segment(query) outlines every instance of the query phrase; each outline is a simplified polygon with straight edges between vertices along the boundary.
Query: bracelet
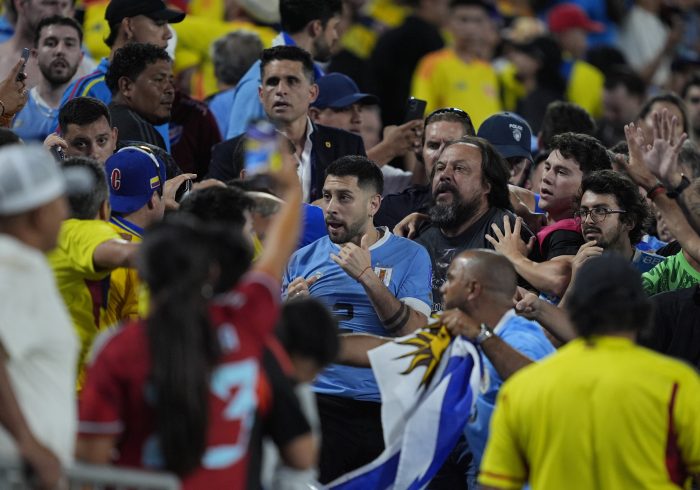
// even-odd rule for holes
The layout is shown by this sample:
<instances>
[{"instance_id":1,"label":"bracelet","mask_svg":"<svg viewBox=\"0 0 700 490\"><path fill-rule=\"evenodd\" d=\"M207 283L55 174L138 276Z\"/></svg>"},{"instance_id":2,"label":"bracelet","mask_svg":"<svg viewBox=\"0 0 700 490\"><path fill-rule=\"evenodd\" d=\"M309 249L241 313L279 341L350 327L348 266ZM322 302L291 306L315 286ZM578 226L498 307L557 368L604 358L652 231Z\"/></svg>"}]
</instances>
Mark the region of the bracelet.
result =
<instances>
[{"instance_id":1,"label":"bracelet","mask_svg":"<svg viewBox=\"0 0 700 490\"><path fill-rule=\"evenodd\" d=\"M667 192L667 196L672 199L677 199L682 193L686 188L690 186L691 182L689 178L683 174L681 174L681 181L679 185L674 189Z\"/></svg>"},{"instance_id":2,"label":"bracelet","mask_svg":"<svg viewBox=\"0 0 700 490\"><path fill-rule=\"evenodd\" d=\"M356 281L359 282L360 282L360 279L365 272L369 269L371 269L371 265L369 266L368 266L357 276Z\"/></svg>"},{"instance_id":3,"label":"bracelet","mask_svg":"<svg viewBox=\"0 0 700 490\"><path fill-rule=\"evenodd\" d=\"M0 113L0 117L3 117L5 115L5 111L6 111L4 103L0 100L0 106L2 109L2 113Z\"/></svg>"},{"instance_id":4,"label":"bracelet","mask_svg":"<svg viewBox=\"0 0 700 490\"><path fill-rule=\"evenodd\" d=\"M653 201L655 197L656 197L660 194L666 192L666 188L665 187L662 183L658 182L646 193L647 198Z\"/></svg>"}]
</instances>

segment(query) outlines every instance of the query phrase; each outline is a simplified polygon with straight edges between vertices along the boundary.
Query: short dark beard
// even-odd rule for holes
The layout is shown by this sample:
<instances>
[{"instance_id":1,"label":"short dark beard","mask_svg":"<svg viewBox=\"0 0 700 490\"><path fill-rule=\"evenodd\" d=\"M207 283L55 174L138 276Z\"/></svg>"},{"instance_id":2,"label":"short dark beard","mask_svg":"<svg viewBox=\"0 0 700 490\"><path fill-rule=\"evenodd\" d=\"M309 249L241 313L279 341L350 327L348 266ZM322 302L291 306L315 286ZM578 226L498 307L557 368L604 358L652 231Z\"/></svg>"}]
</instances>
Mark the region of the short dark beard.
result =
<instances>
[{"instance_id":1,"label":"short dark beard","mask_svg":"<svg viewBox=\"0 0 700 490\"><path fill-rule=\"evenodd\" d=\"M442 229L450 231L457 229L476 215L479 208L479 201L475 199L465 200L459 197L457 194L453 193L453 200L451 204L443 204L437 203L434 197L433 197L429 215L432 223Z\"/></svg>"}]
</instances>

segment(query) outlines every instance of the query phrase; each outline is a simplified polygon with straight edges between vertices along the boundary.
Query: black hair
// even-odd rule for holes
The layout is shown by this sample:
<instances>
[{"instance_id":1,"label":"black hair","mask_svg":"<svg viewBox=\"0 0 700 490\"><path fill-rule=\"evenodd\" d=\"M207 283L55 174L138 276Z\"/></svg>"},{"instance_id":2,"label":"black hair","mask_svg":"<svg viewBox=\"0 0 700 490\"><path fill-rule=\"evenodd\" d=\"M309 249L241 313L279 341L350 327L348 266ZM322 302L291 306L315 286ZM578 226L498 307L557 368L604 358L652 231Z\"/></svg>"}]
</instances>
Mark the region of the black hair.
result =
<instances>
[{"instance_id":1,"label":"black hair","mask_svg":"<svg viewBox=\"0 0 700 490\"><path fill-rule=\"evenodd\" d=\"M72 98L59 109L58 120L59 126L63 132L66 130L69 124L74 124L78 126L83 126L91 124L98 120L100 117L104 117L107 121L110 128L112 128L112 122L110 113L108 107L101 101L92 97L83 96Z\"/></svg>"},{"instance_id":2,"label":"black hair","mask_svg":"<svg viewBox=\"0 0 700 490\"><path fill-rule=\"evenodd\" d=\"M604 146L594 137L585 134L569 133L559 134L553 137L550 144L550 151L558 150L565 159L574 159L578 164L584 176L591 172L598 170L611 169L611 160L608 152Z\"/></svg>"},{"instance_id":3,"label":"black hair","mask_svg":"<svg viewBox=\"0 0 700 490\"><path fill-rule=\"evenodd\" d=\"M380 169L374 162L363 156L357 155L348 155L340 158L331 163L327 168L325 174L326 178L331 175L336 177L353 176L357 177L359 187L365 189L370 189L377 194L383 194L383 175Z\"/></svg>"},{"instance_id":4,"label":"black hair","mask_svg":"<svg viewBox=\"0 0 700 490\"><path fill-rule=\"evenodd\" d=\"M495 9L491 3L484 0L451 0L449 6L450 9L461 7L478 7L482 9L490 16L494 15Z\"/></svg>"},{"instance_id":5,"label":"black hair","mask_svg":"<svg viewBox=\"0 0 700 490\"><path fill-rule=\"evenodd\" d=\"M596 194L614 196L620 209L627 212L620 215L620 221L634 226L629 233L630 243L634 246L641 241L645 229L651 221L651 212L643 196L639 193L638 186L626 176L613 170L598 170L590 173L582 178L581 187L576 206L580 205L581 198L586 191L590 191Z\"/></svg>"},{"instance_id":6,"label":"black hair","mask_svg":"<svg viewBox=\"0 0 700 490\"><path fill-rule=\"evenodd\" d=\"M119 89L119 81L123 76L133 81L149 66L160 60L170 62L172 61L166 50L152 44L140 43L130 43L116 51L105 76L105 83L113 95L117 93Z\"/></svg>"},{"instance_id":7,"label":"black hair","mask_svg":"<svg viewBox=\"0 0 700 490\"><path fill-rule=\"evenodd\" d=\"M63 168L81 167L86 169L90 173L93 180L93 187L88 193L73 193L68 196L68 200L72 218L83 220L93 220L97 215L103 203L109 199L109 190L104 169L105 168L92 158L75 156L67 158L62 164Z\"/></svg>"},{"instance_id":8,"label":"black hair","mask_svg":"<svg viewBox=\"0 0 700 490\"><path fill-rule=\"evenodd\" d=\"M259 57L263 49L262 43L258 35L252 32L242 31L236 31L229 33L215 41L212 46L212 61L216 78L221 82L230 86L236 86L243 76Z\"/></svg>"},{"instance_id":9,"label":"black hair","mask_svg":"<svg viewBox=\"0 0 700 490\"><path fill-rule=\"evenodd\" d=\"M626 140L621 140L619 141L609 148L610 149L608 150L614 154L621 154L627 156L629 155L629 148L627 143Z\"/></svg>"},{"instance_id":10,"label":"black hair","mask_svg":"<svg viewBox=\"0 0 700 490\"><path fill-rule=\"evenodd\" d=\"M273 61L287 60L301 62L304 73L311 82L314 83L314 63L310 54L303 49L296 46L277 46L263 50L260 59L261 60L260 67L261 81L264 81L264 70L267 65Z\"/></svg>"},{"instance_id":11,"label":"black hair","mask_svg":"<svg viewBox=\"0 0 700 490\"><path fill-rule=\"evenodd\" d=\"M336 359L340 347L337 321L325 305L316 299L309 297L295 298L286 303L282 309L281 318L276 330L277 337L288 354L310 359L314 361L320 369Z\"/></svg>"},{"instance_id":12,"label":"black hair","mask_svg":"<svg viewBox=\"0 0 700 490\"><path fill-rule=\"evenodd\" d=\"M654 104L659 103L666 103L674 105L678 108L682 115L682 121L680 121L682 125L682 130L688 134L689 124L685 103L679 96L674 93L664 93L666 94L661 94L651 97L645 102L636 120L644 120L651 111Z\"/></svg>"},{"instance_id":13,"label":"black hair","mask_svg":"<svg viewBox=\"0 0 700 490\"><path fill-rule=\"evenodd\" d=\"M606 78L616 67L623 66L627 67L628 63L623 53L618 48L608 45L592 46L586 53L586 61L598 69Z\"/></svg>"},{"instance_id":14,"label":"black hair","mask_svg":"<svg viewBox=\"0 0 700 490\"><path fill-rule=\"evenodd\" d=\"M491 143L485 139L474 136L465 136L457 140L446 143L442 153L449 147L456 144L468 144L478 147L481 153L481 173L483 183L490 185L490 190L487 196L489 207L512 210L508 185L510 177L510 171L506 162L496 150ZM431 182L435 174L435 167L431 178Z\"/></svg>"},{"instance_id":15,"label":"black hair","mask_svg":"<svg viewBox=\"0 0 700 490\"><path fill-rule=\"evenodd\" d=\"M555 101L548 105L542 121L540 132L541 149L550 149L552 138L559 134L570 132L583 134L592 136L596 133L597 127L591 115L583 108L573 103L560 101Z\"/></svg>"},{"instance_id":16,"label":"black hair","mask_svg":"<svg viewBox=\"0 0 700 490\"><path fill-rule=\"evenodd\" d=\"M34 38L34 47L38 47L39 40L41 36L42 29L45 27L55 25L60 25L74 28L77 33L79 41L82 45L83 37L83 32L81 26L74 18L57 15L52 16L41 19L35 31Z\"/></svg>"},{"instance_id":17,"label":"black hair","mask_svg":"<svg viewBox=\"0 0 700 490\"><path fill-rule=\"evenodd\" d=\"M311 22L315 20L320 20L324 28L329 20L333 17L341 14L343 6L342 0L281 0L279 5L282 30L290 34L295 34L301 31Z\"/></svg>"},{"instance_id":18,"label":"black hair","mask_svg":"<svg viewBox=\"0 0 700 490\"><path fill-rule=\"evenodd\" d=\"M616 65L611 67L605 78L604 87L609 90L614 89L618 86L623 86L629 94L637 96L641 98L645 96L647 87L643 79L633 70L629 67L624 65Z\"/></svg>"},{"instance_id":19,"label":"black hair","mask_svg":"<svg viewBox=\"0 0 700 490\"><path fill-rule=\"evenodd\" d=\"M687 80L682 89L681 94L682 99L685 99L690 88L695 87L700 87L700 74L695 73Z\"/></svg>"},{"instance_id":20,"label":"black hair","mask_svg":"<svg viewBox=\"0 0 700 490\"><path fill-rule=\"evenodd\" d=\"M242 229L247 221L244 211L253 209L255 204L254 200L247 196L245 192L233 187L211 187L191 192L180 204L179 211L190 214L205 222L217 222L223 224L229 224Z\"/></svg>"},{"instance_id":21,"label":"black hair","mask_svg":"<svg viewBox=\"0 0 700 490\"><path fill-rule=\"evenodd\" d=\"M468 113L458 108L442 108L434 111L425 118L424 125L424 130L430 124L443 121L460 123L463 127L466 136L476 136L476 131L472 121ZM425 140L425 130L423 133L423 143Z\"/></svg>"},{"instance_id":22,"label":"black hair","mask_svg":"<svg viewBox=\"0 0 700 490\"><path fill-rule=\"evenodd\" d=\"M690 171L688 177L692 180L700 177L700 149L696 143L690 140L686 140L681 147L678 158L679 164Z\"/></svg>"},{"instance_id":23,"label":"black hair","mask_svg":"<svg viewBox=\"0 0 700 490\"><path fill-rule=\"evenodd\" d=\"M13 144L20 143L21 139L15 132L8 128L0 127L0 147Z\"/></svg>"},{"instance_id":24,"label":"black hair","mask_svg":"<svg viewBox=\"0 0 700 490\"><path fill-rule=\"evenodd\" d=\"M223 348L219 345L216 330L211 326L208 308L210 295L229 290L249 267L252 255L249 245L241 235L230 227L202 223L190 217L177 216L154 226L145 237L140 252L138 268L151 293L152 307L146 322L146 329L151 362L149 381L153 389L156 431L166 470L183 477L199 465L206 446L209 418L209 388L210 376L220 357Z\"/></svg>"}]
</instances>

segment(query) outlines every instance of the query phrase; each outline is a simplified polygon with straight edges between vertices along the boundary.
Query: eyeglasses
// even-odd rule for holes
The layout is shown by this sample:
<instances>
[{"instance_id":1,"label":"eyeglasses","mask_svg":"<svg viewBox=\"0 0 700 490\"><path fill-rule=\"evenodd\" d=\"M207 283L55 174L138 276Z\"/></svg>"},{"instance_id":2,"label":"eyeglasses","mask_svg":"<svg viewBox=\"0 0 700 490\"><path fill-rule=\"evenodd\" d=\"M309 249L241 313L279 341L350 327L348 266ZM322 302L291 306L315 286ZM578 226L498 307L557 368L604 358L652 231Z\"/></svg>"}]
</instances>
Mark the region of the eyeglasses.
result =
<instances>
[{"instance_id":1,"label":"eyeglasses","mask_svg":"<svg viewBox=\"0 0 700 490\"><path fill-rule=\"evenodd\" d=\"M604 221L609 214L624 214L628 211L622 210L617 210L599 207L597 207L590 209L583 208L578 210L574 213L575 220L579 223L585 222L589 215L594 224Z\"/></svg>"}]
</instances>

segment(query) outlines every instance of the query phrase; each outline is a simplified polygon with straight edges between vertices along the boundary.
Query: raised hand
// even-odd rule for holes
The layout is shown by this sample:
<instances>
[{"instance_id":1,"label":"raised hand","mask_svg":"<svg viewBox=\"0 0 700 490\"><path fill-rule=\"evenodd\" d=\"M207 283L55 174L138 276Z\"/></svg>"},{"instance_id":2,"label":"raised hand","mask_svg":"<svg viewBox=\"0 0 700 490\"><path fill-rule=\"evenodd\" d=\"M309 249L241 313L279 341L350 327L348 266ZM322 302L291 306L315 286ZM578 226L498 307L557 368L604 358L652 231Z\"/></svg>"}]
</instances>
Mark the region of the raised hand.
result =
<instances>
[{"instance_id":1,"label":"raised hand","mask_svg":"<svg viewBox=\"0 0 700 490\"><path fill-rule=\"evenodd\" d=\"M484 236L493 246L495 250L510 259L520 256L527 257L534 244L534 236L527 245L522 239L520 235L522 226L522 218L518 217L511 230L510 217L505 214L503 222L503 233L495 223L491 225L495 237L488 235Z\"/></svg>"},{"instance_id":2,"label":"raised hand","mask_svg":"<svg viewBox=\"0 0 700 490\"><path fill-rule=\"evenodd\" d=\"M361 243L359 247L352 243L347 243L342 246L338 254L331 254L330 258L337 264L351 277L356 280L360 281L362 275L371 270L371 257L369 249L369 236L366 234L361 237Z\"/></svg>"}]
</instances>

